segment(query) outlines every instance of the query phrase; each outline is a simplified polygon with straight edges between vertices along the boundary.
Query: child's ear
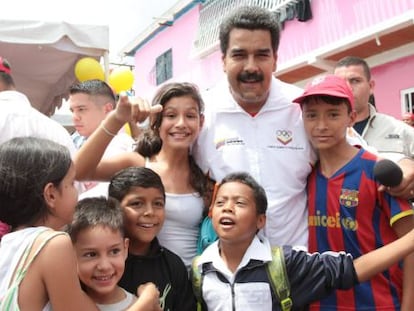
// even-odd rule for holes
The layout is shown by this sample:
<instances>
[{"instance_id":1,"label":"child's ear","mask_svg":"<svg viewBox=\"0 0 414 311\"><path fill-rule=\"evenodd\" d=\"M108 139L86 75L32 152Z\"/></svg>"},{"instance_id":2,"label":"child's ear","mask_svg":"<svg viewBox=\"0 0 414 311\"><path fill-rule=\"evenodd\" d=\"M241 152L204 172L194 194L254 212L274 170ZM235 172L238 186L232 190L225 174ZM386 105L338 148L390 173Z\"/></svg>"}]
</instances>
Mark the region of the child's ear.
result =
<instances>
[{"instance_id":1,"label":"child's ear","mask_svg":"<svg viewBox=\"0 0 414 311\"><path fill-rule=\"evenodd\" d=\"M352 112L351 110L349 117L350 115L350 121L348 127L353 127L353 124L354 126L356 120L357 114L355 110L353 110Z\"/></svg>"},{"instance_id":2,"label":"child's ear","mask_svg":"<svg viewBox=\"0 0 414 311\"><path fill-rule=\"evenodd\" d=\"M202 128L204 124L205 118L204 114L201 114L200 117L200 130Z\"/></svg>"},{"instance_id":3,"label":"child's ear","mask_svg":"<svg viewBox=\"0 0 414 311\"><path fill-rule=\"evenodd\" d=\"M49 183L47 184L46 184L43 190L43 197L47 205L50 209L52 211L54 211L56 207L57 192L56 194L57 189L53 183Z\"/></svg>"},{"instance_id":4,"label":"child's ear","mask_svg":"<svg viewBox=\"0 0 414 311\"><path fill-rule=\"evenodd\" d=\"M259 230L263 228L265 226L266 222L266 215L264 214L259 214L257 218L257 229Z\"/></svg>"}]
</instances>

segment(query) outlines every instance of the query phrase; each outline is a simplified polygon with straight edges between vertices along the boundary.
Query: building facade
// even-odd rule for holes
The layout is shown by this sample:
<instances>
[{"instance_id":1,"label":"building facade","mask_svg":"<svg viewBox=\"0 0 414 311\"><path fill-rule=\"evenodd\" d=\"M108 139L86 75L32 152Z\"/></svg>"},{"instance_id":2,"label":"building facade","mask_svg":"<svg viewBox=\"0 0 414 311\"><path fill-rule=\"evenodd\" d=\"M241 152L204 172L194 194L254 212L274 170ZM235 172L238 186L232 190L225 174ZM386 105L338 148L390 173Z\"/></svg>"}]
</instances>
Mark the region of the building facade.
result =
<instances>
[{"instance_id":1,"label":"building facade","mask_svg":"<svg viewBox=\"0 0 414 311\"><path fill-rule=\"evenodd\" d=\"M223 0L209 0L201 1L181 0L165 14L165 18L158 19L123 49L124 54L135 56L135 92L150 99L158 86L167 81L189 81L198 84L201 90L212 87L218 80L224 78L220 53L218 45L218 27L223 17L235 7L243 5L259 5L267 8L279 17L282 30L278 56L278 68L274 75L282 80L302 87L312 77L332 71L335 63L344 56L352 55L365 58L372 69L373 78L376 82L375 95L377 110L400 118L403 111L413 111L414 89L414 0Z\"/></svg>"}]
</instances>

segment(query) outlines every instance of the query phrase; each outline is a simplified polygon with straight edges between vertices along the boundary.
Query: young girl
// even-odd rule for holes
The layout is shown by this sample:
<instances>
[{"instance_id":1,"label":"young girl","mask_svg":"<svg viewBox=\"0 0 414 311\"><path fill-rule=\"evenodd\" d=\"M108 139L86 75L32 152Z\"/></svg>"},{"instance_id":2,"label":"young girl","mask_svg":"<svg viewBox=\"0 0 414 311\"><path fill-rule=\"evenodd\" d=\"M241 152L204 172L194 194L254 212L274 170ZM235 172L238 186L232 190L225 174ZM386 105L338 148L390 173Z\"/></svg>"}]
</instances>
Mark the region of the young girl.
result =
<instances>
[{"instance_id":1,"label":"young girl","mask_svg":"<svg viewBox=\"0 0 414 311\"><path fill-rule=\"evenodd\" d=\"M76 260L70 238L63 232L55 231L71 221L77 200L77 191L74 186L75 170L68 150L63 146L45 139L30 137L13 138L0 146L0 219L11 226L11 232L3 237L0 244L0 310L42 311L49 310L59 311L74 310L97 310L95 304L82 292L77 274ZM129 310L155 310L154 303L158 298L158 291L154 288L149 287L140 300Z\"/></svg>"},{"instance_id":2,"label":"young girl","mask_svg":"<svg viewBox=\"0 0 414 311\"><path fill-rule=\"evenodd\" d=\"M179 255L189 269L197 250L197 240L204 207L203 197L207 198L207 179L194 161L190 153L190 148L197 137L203 123L203 102L197 88L191 83L169 83L160 88L153 99L149 130L144 133L138 144L137 151L101 160L102 154L116 132L135 115L135 121L144 119L149 115L149 110L142 101L140 107L132 105L127 98L122 96L115 112L110 114L82 147L79 151L75 160L77 178L81 180L109 180L113 174L123 168L134 166L144 166L152 169L160 175L166 191L166 219L163 227L158 236L161 245L169 249Z\"/></svg>"}]
</instances>

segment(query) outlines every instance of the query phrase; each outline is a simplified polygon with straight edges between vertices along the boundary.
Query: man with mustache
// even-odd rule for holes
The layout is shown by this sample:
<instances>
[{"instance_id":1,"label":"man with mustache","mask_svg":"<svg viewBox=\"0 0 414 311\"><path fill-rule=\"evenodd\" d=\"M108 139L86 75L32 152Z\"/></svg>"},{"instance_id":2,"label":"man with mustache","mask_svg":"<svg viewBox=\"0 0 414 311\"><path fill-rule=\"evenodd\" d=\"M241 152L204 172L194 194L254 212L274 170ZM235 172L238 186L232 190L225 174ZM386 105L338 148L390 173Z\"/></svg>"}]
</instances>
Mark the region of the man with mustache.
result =
<instances>
[{"instance_id":1,"label":"man with mustache","mask_svg":"<svg viewBox=\"0 0 414 311\"><path fill-rule=\"evenodd\" d=\"M301 89L276 79L273 75L276 69L277 56L280 34L277 18L269 11L259 7L250 6L237 8L222 22L219 35L223 66L227 79L202 95L205 102L205 120L203 128L193 149L194 156L199 166L212 178L219 182L226 174L237 171L247 171L265 188L269 203L266 226L263 230L272 245L300 245L307 246L308 234L308 224L306 202L306 190L307 178L317 157L306 136L300 112L300 108L291 101L302 93ZM408 199L414 195L414 164L409 158L398 161L404 172L404 178L400 185L387 190L393 195ZM366 146L364 141L353 141L354 137L347 136L350 143Z\"/></svg>"},{"instance_id":2,"label":"man with mustache","mask_svg":"<svg viewBox=\"0 0 414 311\"><path fill-rule=\"evenodd\" d=\"M292 100L301 94L302 90L292 85L284 83L273 76L276 67L279 32L278 22L272 13L260 7L242 7L237 9L222 22L220 30L220 46L222 54L223 67L228 79L203 95L206 103L205 122L194 150L196 160L202 169L218 182L227 174L236 171L247 171L265 188L269 203L267 214L267 223L264 230L272 245L307 245L308 234L307 227L306 196L305 192L307 177L311 170L311 164L315 162L316 156L306 136L298 105L292 104Z\"/></svg>"}]
</instances>

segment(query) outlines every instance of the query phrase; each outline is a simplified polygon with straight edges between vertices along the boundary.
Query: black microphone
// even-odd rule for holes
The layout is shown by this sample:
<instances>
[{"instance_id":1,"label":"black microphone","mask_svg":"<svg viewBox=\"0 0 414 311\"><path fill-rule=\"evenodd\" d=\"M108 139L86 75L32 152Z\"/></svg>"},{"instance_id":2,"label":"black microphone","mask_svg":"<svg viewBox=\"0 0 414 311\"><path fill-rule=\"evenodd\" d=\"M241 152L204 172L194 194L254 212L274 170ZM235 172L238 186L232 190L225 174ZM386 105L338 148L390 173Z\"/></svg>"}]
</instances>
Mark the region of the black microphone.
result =
<instances>
[{"instance_id":1,"label":"black microphone","mask_svg":"<svg viewBox=\"0 0 414 311\"><path fill-rule=\"evenodd\" d=\"M403 178L403 173L400 167L394 162L390 160L386 159L382 159L377 162L374 166L374 175L377 180L383 185L389 187L393 187L398 186L401 182Z\"/></svg>"}]
</instances>

